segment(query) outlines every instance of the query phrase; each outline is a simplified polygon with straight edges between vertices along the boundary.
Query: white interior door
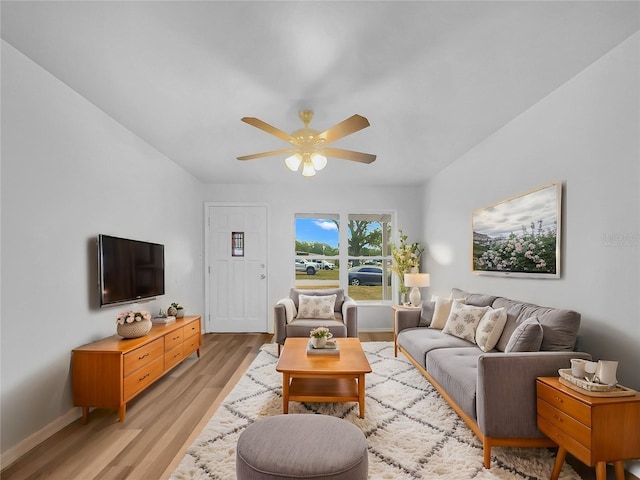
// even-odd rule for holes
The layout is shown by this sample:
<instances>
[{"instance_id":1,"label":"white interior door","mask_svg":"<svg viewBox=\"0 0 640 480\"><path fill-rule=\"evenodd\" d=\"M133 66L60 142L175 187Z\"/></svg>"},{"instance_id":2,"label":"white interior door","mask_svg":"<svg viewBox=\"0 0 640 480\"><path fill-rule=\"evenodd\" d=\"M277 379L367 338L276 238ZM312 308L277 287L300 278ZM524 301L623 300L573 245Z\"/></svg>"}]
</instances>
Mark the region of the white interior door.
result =
<instances>
[{"instance_id":1,"label":"white interior door","mask_svg":"<svg viewBox=\"0 0 640 480\"><path fill-rule=\"evenodd\" d=\"M208 319L207 332L267 332L267 266L266 262L267 216L266 206L245 206L241 205L225 206L212 205L208 207L208 263L205 267L209 277L208 286Z\"/></svg>"}]
</instances>

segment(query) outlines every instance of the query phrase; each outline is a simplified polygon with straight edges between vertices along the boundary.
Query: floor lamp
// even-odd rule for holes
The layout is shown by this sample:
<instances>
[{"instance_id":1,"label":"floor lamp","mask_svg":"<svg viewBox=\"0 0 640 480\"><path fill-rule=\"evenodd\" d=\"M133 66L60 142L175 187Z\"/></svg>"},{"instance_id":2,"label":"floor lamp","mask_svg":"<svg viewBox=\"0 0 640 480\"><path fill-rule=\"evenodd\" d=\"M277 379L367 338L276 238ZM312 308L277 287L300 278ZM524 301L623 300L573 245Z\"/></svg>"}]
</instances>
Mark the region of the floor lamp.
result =
<instances>
[{"instance_id":1,"label":"floor lamp","mask_svg":"<svg viewBox=\"0 0 640 480\"><path fill-rule=\"evenodd\" d=\"M419 288L426 287L430 286L430 278L429 274L423 273L413 273L409 274L404 274L404 282L406 287L412 287L409 298L412 306L416 307L420 306L421 296Z\"/></svg>"}]
</instances>

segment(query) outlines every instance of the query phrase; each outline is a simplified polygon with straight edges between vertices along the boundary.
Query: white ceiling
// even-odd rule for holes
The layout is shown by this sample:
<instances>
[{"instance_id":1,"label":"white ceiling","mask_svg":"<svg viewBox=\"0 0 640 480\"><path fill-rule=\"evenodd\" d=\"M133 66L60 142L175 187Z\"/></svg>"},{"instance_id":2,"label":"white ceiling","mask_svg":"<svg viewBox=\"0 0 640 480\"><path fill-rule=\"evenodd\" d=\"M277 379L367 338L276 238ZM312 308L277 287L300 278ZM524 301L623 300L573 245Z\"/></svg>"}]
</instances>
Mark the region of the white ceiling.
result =
<instances>
[{"instance_id":1,"label":"white ceiling","mask_svg":"<svg viewBox=\"0 0 640 480\"><path fill-rule=\"evenodd\" d=\"M255 116L289 133L303 126L296 115L303 107L316 111L311 127L321 131L356 113L368 118L372 126L337 142L335 146L379 155L375 163L367 165L335 159L311 181L381 185L414 184L422 182L528 109L639 29L639 3L635 1L491 1L336 2L322 1L257 2L185 1L59 1L1 1L1 37L144 140L206 183L264 183L310 181L285 169L281 156L242 162L235 160L236 156L287 147L284 142L240 121L242 116Z\"/></svg>"}]
</instances>

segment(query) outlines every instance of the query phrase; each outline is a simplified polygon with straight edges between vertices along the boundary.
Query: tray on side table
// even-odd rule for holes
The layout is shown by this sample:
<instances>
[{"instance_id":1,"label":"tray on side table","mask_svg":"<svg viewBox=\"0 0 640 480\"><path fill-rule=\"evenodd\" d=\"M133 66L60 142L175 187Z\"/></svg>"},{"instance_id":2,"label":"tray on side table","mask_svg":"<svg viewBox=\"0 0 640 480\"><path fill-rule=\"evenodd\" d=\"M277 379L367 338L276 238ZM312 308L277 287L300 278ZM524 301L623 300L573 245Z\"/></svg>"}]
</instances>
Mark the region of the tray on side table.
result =
<instances>
[{"instance_id":1,"label":"tray on side table","mask_svg":"<svg viewBox=\"0 0 640 480\"><path fill-rule=\"evenodd\" d=\"M610 397L633 396L637 393L636 391L620 385L608 385L591 382L581 378L573 376L570 369L560 369L558 372L560 377L558 382L583 394L596 397Z\"/></svg>"}]
</instances>

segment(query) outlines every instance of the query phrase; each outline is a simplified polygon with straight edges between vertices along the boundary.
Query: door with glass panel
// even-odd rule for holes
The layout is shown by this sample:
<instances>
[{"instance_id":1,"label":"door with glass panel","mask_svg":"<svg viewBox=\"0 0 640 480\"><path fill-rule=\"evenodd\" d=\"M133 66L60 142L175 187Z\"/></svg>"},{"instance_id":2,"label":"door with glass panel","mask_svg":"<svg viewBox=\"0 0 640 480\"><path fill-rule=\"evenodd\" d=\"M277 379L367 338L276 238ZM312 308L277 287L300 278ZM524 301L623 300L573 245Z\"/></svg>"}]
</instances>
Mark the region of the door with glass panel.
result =
<instances>
[{"instance_id":1,"label":"door with glass panel","mask_svg":"<svg viewBox=\"0 0 640 480\"><path fill-rule=\"evenodd\" d=\"M206 265L207 282L207 332L267 332L267 210L266 206L224 205L208 207L208 265Z\"/></svg>"}]
</instances>

